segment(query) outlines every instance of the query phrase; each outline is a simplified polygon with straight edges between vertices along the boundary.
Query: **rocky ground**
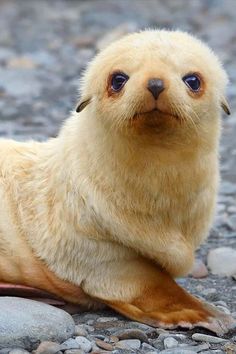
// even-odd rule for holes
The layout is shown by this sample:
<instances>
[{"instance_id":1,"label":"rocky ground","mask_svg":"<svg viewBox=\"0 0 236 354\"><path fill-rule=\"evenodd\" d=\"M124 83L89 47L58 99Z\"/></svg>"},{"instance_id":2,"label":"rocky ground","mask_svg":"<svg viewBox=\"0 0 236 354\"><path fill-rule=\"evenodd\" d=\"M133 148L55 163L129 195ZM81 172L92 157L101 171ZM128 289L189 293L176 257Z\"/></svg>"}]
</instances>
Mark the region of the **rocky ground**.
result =
<instances>
[{"instance_id":1,"label":"rocky ground","mask_svg":"<svg viewBox=\"0 0 236 354\"><path fill-rule=\"evenodd\" d=\"M62 1L26 0L1 0L0 5L0 136L25 140L33 138L41 140L56 135L61 124L75 106L77 95L78 79L82 70L95 53L107 43L127 32L146 27L157 27L178 28L192 32L209 43L220 57L226 67L230 80L228 99L231 105L232 115L224 118L224 126L221 147L221 161L222 181L215 224L208 241L197 253L200 262L194 276L178 280L182 285L193 293L213 302L236 317L236 280L231 276L214 275L205 268L208 252L220 247L230 247L236 250L236 109L236 70L234 60L236 53L236 8L234 0L195 0L191 1L183 0L88 0L84 1L66 0ZM200 353L236 353L236 333L232 332L220 342L214 343L217 339L204 337L193 332L155 330L150 327L127 320L112 311L73 315L76 325L75 335L61 346L51 343L41 344L36 353L53 354L59 351L67 354L98 353L106 352L119 353ZM226 269L227 274L236 274L236 259L235 252L224 249L217 254L211 253L210 265ZM21 354L16 350L17 342L11 343L0 350L0 354L6 353ZM32 347L32 342L27 342L24 347L31 351L38 346L37 340ZM54 341L62 341L62 337L55 336ZM205 274L204 278L195 278ZM66 336L71 337L73 331Z\"/></svg>"}]
</instances>

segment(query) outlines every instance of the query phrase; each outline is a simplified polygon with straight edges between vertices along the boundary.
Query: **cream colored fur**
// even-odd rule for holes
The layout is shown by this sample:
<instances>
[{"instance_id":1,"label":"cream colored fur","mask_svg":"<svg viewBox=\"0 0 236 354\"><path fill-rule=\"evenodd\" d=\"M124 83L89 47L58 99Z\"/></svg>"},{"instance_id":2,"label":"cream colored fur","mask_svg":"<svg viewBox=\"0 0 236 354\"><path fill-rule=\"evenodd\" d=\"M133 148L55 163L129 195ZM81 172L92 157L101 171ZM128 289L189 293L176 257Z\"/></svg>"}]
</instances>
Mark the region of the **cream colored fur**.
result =
<instances>
[{"instance_id":1,"label":"cream colored fur","mask_svg":"<svg viewBox=\"0 0 236 354\"><path fill-rule=\"evenodd\" d=\"M24 264L29 272L35 256L60 278L81 286L89 295L105 299L129 299L135 296L142 277L145 284L146 274L155 273L155 265L149 264L148 258L163 267L174 277L188 273L192 265L195 249L207 236L213 217L219 180L218 165L218 147L221 123L220 118L227 80L226 75L214 54L200 41L185 33L162 31L146 31L127 36L106 48L89 65L82 82L81 101L90 101L81 113L73 113L62 128L58 137L42 143L32 142L23 143L6 140L0 141L0 280L9 280L15 274L14 283L18 280L19 265ZM167 85L157 101L158 109L172 113L165 115L159 113L141 114L153 108L154 100L146 86L149 78L162 78ZM130 77L121 94L109 96L108 75L117 70L125 71ZM181 77L190 72L199 72L204 79L204 89L200 96L194 97L184 83ZM179 115L177 120L172 114Z\"/></svg>"}]
</instances>

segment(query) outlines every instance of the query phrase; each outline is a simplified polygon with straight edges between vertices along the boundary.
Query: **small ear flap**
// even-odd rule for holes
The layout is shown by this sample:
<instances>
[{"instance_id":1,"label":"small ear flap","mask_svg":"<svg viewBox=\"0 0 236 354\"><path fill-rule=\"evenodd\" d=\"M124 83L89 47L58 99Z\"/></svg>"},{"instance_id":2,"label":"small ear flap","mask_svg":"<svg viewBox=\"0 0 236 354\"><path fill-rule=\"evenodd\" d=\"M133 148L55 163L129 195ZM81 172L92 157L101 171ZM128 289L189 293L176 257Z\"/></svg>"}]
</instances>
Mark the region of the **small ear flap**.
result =
<instances>
[{"instance_id":1,"label":"small ear flap","mask_svg":"<svg viewBox=\"0 0 236 354\"><path fill-rule=\"evenodd\" d=\"M80 112L91 102L91 98L87 99L82 101L82 99L78 104L76 108L76 112Z\"/></svg>"},{"instance_id":2,"label":"small ear flap","mask_svg":"<svg viewBox=\"0 0 236 354\"><path fill-rule=\"evenodd\" d=\"M226 99L224 97L221 101L221 106L226 114L229 115L231 114L230 108L228 103Z\"/></svg>"}]
</instances>

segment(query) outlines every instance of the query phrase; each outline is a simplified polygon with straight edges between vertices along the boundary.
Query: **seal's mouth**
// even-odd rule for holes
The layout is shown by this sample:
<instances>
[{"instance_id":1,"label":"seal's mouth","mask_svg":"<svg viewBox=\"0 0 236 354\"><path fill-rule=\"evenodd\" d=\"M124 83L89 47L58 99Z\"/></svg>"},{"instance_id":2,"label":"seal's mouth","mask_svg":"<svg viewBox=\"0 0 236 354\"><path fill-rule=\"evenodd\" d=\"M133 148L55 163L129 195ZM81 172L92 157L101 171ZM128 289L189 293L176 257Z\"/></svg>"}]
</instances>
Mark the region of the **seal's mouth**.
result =
<instances>
[{"instance_id":1,"label":"seal's mouth","mask_svg":"<svg viewBox=\"0 0 236 354\"><path fill-rule=\"evenodd\" d=\"M158 117L158 115L164 115L175 118L175 119L179 119L179 116L171 112L170 114L170 112L166 112L161 110L156 107L156 108L153 109L148 111L140 112L135 113L134 117L132 118L136 119L144 115L149 115L151 114L152 116L155 115Z\"/></svg>"}]
</instances>

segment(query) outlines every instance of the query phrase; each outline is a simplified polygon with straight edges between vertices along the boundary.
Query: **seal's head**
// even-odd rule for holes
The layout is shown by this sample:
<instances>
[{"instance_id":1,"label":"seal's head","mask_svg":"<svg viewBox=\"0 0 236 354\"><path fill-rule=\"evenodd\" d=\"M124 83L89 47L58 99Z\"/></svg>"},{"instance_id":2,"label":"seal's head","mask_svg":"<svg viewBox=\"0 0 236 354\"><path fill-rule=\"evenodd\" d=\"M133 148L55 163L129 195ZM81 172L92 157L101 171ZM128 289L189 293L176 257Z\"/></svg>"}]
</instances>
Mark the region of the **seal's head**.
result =
<instances>
[{"instance_id":1,"label":"seal's head","mask_svg":"<svg viewBox=\"0 0 236 354\"><path fill-rule=\"evenodd\" d=\"M219 61L212 51L199 40L186 33L178 31L154 30L147 30L142 32L129 35L115 42L99 53L89 66L82 80L81 100L77 108L77 112L82 111L89 103L89 109L96 113L96 117L113 127L142 134L151 133L159 134L181 131L184 126L199 132L205 130L219 120L221 107L228 114L230 113L228 105L225 99L225 89L227 82L227 77Z\"/></svg>"}]
</instances>

